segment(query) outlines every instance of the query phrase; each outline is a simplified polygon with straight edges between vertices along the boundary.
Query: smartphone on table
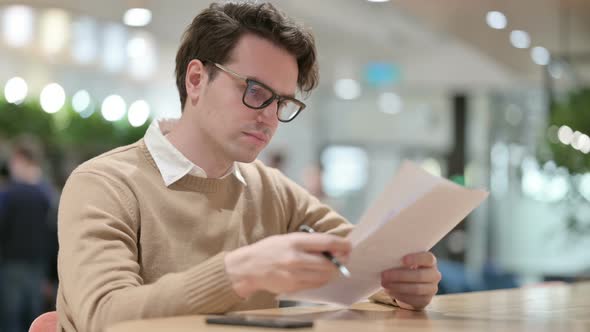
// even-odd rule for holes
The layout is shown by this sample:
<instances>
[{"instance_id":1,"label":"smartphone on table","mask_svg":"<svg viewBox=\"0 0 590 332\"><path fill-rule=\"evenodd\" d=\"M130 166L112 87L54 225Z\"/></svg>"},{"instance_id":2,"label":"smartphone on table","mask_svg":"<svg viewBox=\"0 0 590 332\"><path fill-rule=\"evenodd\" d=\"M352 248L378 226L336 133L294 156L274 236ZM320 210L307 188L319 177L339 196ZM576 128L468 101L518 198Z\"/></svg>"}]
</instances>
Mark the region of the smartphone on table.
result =
<instances>
[{"instance_id":1,"label":"smartphone on table","mask_svg":"<svg viewBox=\"0 0 590 332\"><path fill-rule=\"evenodd\" d=\"M206 324L220 324L225 325L248 326L291 329L298 328L309 328L313 327L313 321L281 317L256 316L254 315L220 315L216 316L206 316Z\"/></svg>"}]
</instances>

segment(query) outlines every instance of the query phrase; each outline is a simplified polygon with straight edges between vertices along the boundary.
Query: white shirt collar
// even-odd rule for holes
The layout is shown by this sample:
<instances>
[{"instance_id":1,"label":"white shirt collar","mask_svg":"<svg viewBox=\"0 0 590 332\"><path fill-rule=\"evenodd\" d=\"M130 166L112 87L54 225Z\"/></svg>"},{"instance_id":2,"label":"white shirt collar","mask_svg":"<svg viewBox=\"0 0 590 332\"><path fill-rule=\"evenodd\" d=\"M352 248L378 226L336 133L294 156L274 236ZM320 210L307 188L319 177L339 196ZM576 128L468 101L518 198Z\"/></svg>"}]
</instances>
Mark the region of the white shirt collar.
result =
<instances>
[{"instance_id":1,"label":"white shirt collar","mask_svg":"<svg viewBox=\"0 0 590 332\"><path fill-rule=\"evenodd\" d=\"M169 186L188 174L200 177L207 177L206 172L200 167L196 165L189 160L177 149L171 143L165 136L175 124L177 120L154 120L149 127L144 137L144 141L148 150L155 162L160 172L166 186ZM246 185L245 180L235 162L232 167L222 178L226 177L233 173L239 181Z\"/></svg>"}]
</instances>

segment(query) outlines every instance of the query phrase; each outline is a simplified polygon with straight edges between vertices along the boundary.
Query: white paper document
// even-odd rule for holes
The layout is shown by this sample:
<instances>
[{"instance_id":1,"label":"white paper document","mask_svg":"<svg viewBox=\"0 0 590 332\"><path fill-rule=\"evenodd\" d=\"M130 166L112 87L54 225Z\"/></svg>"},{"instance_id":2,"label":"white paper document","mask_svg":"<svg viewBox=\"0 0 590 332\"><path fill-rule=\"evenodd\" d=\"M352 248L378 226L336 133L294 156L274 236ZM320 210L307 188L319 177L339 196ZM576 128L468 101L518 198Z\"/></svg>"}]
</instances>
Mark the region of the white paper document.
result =
<instances>
[{"instance_id":1,"label":"white paper document","mask_svg":"<svg viewBox=\"0 0 590 332\"><path fill-rule=\"evenodd\" d=\"M410 162L405 161L384 191L364 214L348 237L352 241L353 249L347 267L351 273L351 278L339 277L323 287L284 295L279 298L300 301L348 305L364 300L381 288L381 271L401 266L401 257L411 253L428 251L472 211L486 199L488 191L467 189L449 181L432 175Z\"/></svg>"}]
</instances>

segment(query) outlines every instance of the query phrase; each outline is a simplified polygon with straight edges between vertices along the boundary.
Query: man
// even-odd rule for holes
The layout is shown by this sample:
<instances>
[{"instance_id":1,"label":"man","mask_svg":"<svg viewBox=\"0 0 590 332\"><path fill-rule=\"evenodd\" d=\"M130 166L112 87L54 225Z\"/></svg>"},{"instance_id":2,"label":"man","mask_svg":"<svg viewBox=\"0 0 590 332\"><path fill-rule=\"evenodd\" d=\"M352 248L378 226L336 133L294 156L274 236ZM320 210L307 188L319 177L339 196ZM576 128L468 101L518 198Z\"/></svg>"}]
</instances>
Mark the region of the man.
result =
<instances>
[{"instance_id":1,"label":"man","mask_svg":"<svg viewBox=\"0 0 590 332\"><path fill-rule=\"evenodd\" d=\"M60 255L59 260L60 287L57 301L60 327L66 330L100 330L117 321L153 317L224 312L277 306L276 295L320 286L330 281L338 270L319 253L327 250L345 262L352 247L343 237L352 227L343 218L277 171L255 160L277 129L279 122L291 122L305 106L295 98L296 91L309 92L316 86L318 77L313 36L288 19L271 5L243 3L212 4L196 17L186 31L176 58L176 75L183 113L179 122L154 122L140 142L108 152L86 163L73 172L64 189L59 212ZM418 253L405 258L406 267L383 272L383 286L403 307L420 309L427 305L436 291L440 277L432 253ZM296 232L302 223L327 234L307 234Z\"/></svg>"},{"instance_id":2,"label":"man","mask_svg":"<svg viewBox=\"0 0 590 332\"><path fill-rule=\"evenodd\" d=\"M0 289L1 295L0 330L7 332L27 330L29 325L44 310L44 296L43 289L48 281L49 266L52 255L50 249L53 242L55 225L49 225L51 219L54 223L56 218L50 218L52 210L52 196L50 190L43 182L41 165L42 161L40 148L33 139L24 137L18 139L14 144L9 162L10 181L0 191L0 260L2 264L0 270Z\"/></svg>"}]
</instances>

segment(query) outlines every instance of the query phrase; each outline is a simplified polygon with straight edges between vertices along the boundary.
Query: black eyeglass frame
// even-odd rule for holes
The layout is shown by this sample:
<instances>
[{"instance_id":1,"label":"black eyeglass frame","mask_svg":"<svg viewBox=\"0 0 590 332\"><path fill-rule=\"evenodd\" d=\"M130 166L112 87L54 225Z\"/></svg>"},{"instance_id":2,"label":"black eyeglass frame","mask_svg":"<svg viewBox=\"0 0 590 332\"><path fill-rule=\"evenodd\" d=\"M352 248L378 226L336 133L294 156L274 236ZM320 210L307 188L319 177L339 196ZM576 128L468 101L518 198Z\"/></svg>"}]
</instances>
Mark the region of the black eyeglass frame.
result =
<instances>
[{"instance_id":1,"label":"black eyeglass frame","mask_svg":"<svg viewBox=\"0 0 590 332\"><path fill-rule=\"evenodd\" d=\"M201 62L209 62L217 68L229 74L235 78L243 81L247 84L242 97L242 101L244 105L252 109L257 110L263 109L270 105L274 100L278 100L276 113L278 121L285 123L291 122L306 108L306 104L293 97L279 95L271 88L265 84L254 79L241 75L226 67L213 61L205 60ZM246 102L246 94L252 85L259 85L273 94L269 99L265 101L259 106L252 106ZM293 102L300 107L289 119L284 120L280 118L279 114L280 104L286 100Z\"/></svg>"}]
</instances>

